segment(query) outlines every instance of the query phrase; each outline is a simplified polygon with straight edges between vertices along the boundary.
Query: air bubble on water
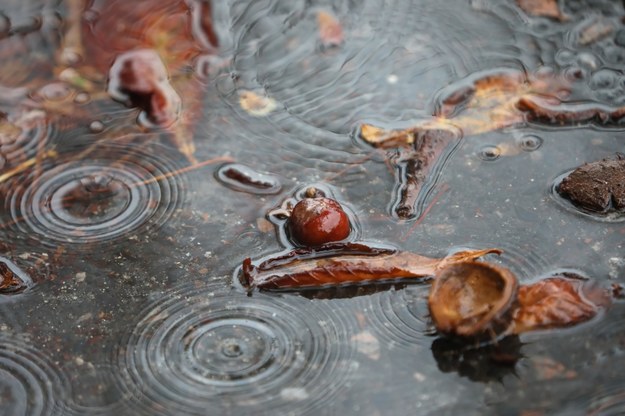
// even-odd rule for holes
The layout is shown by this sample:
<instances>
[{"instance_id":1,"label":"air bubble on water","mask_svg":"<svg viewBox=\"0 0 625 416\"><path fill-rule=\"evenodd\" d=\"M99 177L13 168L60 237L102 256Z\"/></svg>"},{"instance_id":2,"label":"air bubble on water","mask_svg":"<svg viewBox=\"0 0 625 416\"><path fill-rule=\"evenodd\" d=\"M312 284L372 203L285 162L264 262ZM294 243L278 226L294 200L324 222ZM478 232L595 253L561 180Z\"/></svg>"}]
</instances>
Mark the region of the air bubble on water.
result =
<instances>
[{"instance_id":1,"label":"air bubble on water","mask_svg":"<svg viewBox=\"0 0 625 416\"><path fill-rule=\"evenodd\" d=\"M517 143L520 148L524 151L529 152L537 150L542 146L543 140L541 137L534 135L525 135L517 139Z\"/></svg>"},{"instance_id":2,"label":"air bubble on water","mask_svg":"<svg viewBox=\"0 0 625 416\"><path fill-rule=\"evenodd\" d=\"M101 121L97 120L90 122L89 128L92 133L98 133L103 131L104 129L104 125Z\"/></svg>"},{"instance_id":3,"label":"air bubble on water","mask_svg":"<svg viewBox=\"0 0 625 416\"><path fill-rule=\"evenodd\" d=\"M498 146L494 145L486 145L479 149L478 154L479 158L485 161L494 161L500 158L501 154L501 150Z\"/></svg>"}]
</instances>

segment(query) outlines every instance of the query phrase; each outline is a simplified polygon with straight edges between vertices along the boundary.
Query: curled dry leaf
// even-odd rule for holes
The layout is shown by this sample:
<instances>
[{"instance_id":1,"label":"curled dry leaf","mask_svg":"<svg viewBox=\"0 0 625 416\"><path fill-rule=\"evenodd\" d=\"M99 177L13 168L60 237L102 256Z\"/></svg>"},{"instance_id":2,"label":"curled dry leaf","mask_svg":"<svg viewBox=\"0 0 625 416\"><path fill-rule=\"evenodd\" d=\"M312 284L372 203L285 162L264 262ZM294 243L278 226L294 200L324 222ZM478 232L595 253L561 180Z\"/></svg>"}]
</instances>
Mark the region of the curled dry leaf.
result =
<instances>
[{"instance_id":1,"label":"curled dry leaf","mask_svg":"<svg viewBox=\"0 0 625 416\"><path fill-rule=\"evenodd\" d=\"M512 332L518 333L535 330L567 327L587 321L595 317L602 308L610 304L611 300L610 293L589 281L580 279L561 276L557 276L542 280L530 285L521 286L518 295L519 307L515 313Z\"/></svg>"},{"instance_id":2,"label":"curled dry leaf","mask_svg":"<svg viewBox=\"0 0 625 416\"><path fill-rule=\"evenodd\" d=\"M559 8L557 0L517 0L517 3L522 10L528 14L534 16L540 16L554 19L559 20L564 20L564 16Z\"/></svg>"},{"instance_id":3,"label":"curled dry leaf","mask_svg":"<svg viewBox=\"0 0 625 416\"><path fill-rule=\"evenodd\" d=\"M384 149L400 149L388 157L397 169L399 182L395 212L399 218L411 218L415 216L415 206L424 184L429 178L433 169L451 147L454 140L459 140L463 136L478 134L542 118L540 109L528 107L525 103L536 97L552 97L548 99L561 104L560 100L554 97L569 94L569 84L563 78L550 74L531 76L515 71L485 72L472 76L458 85L453 85L443 90L439 95L434 113L434 118L423 121L412 127L401 130L388 130L369 124L361 124L359 134L360 138L372 147ZM569 119L575 119L579 114L570 114Z\"/></svg>"},{"instance_id":4,"label":"curled dry leaf","mask_svg":"<svg viewBox=\"0 0 625 416\"><path fill-rule=\"evenodd\" d=\"M501 253L496 249L475 250L459 252L443 258L431 258L408 252L385 248L370 247L364 244L347 243L329 245L316 249L295 250L280 256L266 260L255 266L249 257L243 261L242 272L243 283L248 287L269 290L292 290L351 284L368 283L384 280L425 278L433 275L441 268L454 263L475 259L490 253Z\"/></svg>"},{"instance_id":5,"label":"curled dry leaf","mask_svg":"<svg viewBox=\"0 0 625 416\"><path fill-rule=\"evenodd\" d=\"M439 270L435 277L428 300L430 312L436 328L443 334L461 337L480 338L493 338L502 333L509 327L517 297L518 283L516 277L507 269L485 263L467 261L451 265Z\"/></svg>"}]
</instances>

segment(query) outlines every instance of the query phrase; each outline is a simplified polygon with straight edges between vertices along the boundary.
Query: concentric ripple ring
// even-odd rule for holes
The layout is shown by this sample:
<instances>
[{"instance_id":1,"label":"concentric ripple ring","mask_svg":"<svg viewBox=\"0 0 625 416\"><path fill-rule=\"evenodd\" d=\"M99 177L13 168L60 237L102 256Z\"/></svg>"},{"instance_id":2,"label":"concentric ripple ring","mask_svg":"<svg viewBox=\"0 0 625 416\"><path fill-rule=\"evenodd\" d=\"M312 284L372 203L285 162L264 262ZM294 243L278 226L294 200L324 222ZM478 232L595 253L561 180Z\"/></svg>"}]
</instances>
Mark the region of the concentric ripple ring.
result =
<instances>
[{"instance_id":1,"label":"concentric ripple ring","mask_svg":"<svg viewBox=\"0 0 625 416\"><path fill-rule=\"evenodd\" d=\"M34 236L46 244L71 243L81 244L109 242L136 232L154 228L164 223L174 211L181 199L180 195L182 187L178 178L167 174L177 169L169 160L135 147L115 146L103 146L85 158L71 156L48 162L40 172L35 169L15 179L16 185L9 188L5 203L11 216L9 220L24 234Z\"/></svg>"},{"instance_id":2,"label":"concentric ripple ring","mask_svg":"<svg viewBox=\"0 0 625 416\"><path fill-rule=\"evenodd\" d=\"M342 319L329 314L323 302L308 300L297 296L273 297L256 294L251 298L237 291L213 291L206 287L200 289L195 285L187 285L180 288L149 307L130 335L127 345L121 350L120 361L126 384L137 387L141 392L136 401L137 411L149 413L157 409L164 414L205 414L208 408L217 415L232 409L272 414L286 408L296 408L300 414L337 399L349 373L351 352L348 329Z\"/></svg>"},{"instance_id":3,"label":"concentric ripple ring","mask_svg":"<svg viewBox=\"0 0 625 416\"><path fill-rule=\"evenodd\" d=\"M65 380L49 360L35 349L26 345L20 341L0 335L0 389L2 396L0 403L0 414L17 416L22 415L34 416L59 414L63 406L63 395L67 393Z\"/></svg>"}]
</instances>

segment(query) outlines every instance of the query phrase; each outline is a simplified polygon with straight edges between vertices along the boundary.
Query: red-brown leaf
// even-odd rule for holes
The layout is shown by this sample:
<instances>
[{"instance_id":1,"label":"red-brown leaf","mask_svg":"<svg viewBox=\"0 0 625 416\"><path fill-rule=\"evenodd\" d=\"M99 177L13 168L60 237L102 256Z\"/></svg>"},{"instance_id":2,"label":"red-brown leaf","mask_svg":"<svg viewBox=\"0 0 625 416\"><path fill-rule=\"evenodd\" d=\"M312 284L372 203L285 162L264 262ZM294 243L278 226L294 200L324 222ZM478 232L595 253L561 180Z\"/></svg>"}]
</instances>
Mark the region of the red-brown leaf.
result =
<instances>
[{"instance_id":1,"label":"red-brown leaf","mask_svg":"<svg viewBox=\"0 0 625 416\"><path fill-rule=\"evenodd\" d=\"M475 259L490 253L500 253L498 249L491 249L459 252L444 258L431 258L408 252L368 247L362 244L339 244L317 250L296 250L253 266L250 258L243 261L243 277L247 286L263 289L295 289L363 283L391 279L411 279L431 276L440 268L456 262Z\"/></svg>"},{"instance_id":2,"label":"red-brown leaf","mask_svg":"<svg viewBox=\"0 0 625 416\"><path fill-rule=\"evenodd\" d=\"M604 307L610 302L610 295L605 291L585 280L562 277L553 277L528 285L519 287L518 297L519 307L514 316L513 332L518 333L533 330L567 327L590 320Z\"/></svg>"},{"instance_id":3,"label":"red-brown leaf","mask_svg":"<svg viewBox=\"0 0 625 416\"><path fill-rule=\"evenodd\" d=\"M564 16L559 8L557 0L516 0L520 8L527 13L533 16L539 16L546 17L559 20L563 20Z\"/></svg>"}]
</instances>

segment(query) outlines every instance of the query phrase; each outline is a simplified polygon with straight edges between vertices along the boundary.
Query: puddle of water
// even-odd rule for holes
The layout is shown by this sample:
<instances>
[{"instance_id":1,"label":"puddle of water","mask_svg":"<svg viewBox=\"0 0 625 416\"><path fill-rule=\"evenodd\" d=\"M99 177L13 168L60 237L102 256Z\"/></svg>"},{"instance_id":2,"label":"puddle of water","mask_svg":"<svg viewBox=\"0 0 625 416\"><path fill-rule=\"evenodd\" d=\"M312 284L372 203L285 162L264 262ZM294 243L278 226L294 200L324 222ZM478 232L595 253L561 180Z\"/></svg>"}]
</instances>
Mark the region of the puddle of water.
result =
<instances>
[{"instance_id":1,"label":"puddle of water","mask_svg":"<svg viewBox=\"0 0 625 416\"><path fill-rule=\"evenodd\" d=\"M244 258L266 259L294 248L281 213L313 187L342 203L352 224L348 241L368 241L434 257L469 248L500 247L505 253L484 259L510 269L523 284L562 270L573 270L602 284L623 283L622 222L578 211L552 192L565 171L621 152L625 58L621 3L610 1L576 1L558 5L565 20L534 16L509 1L293 1L279 0L210 2L195 0L163 2L9 0L0 11L0 190L0 262L26 289L0 293L0 414L219 414L442 413L617 413L623 408L623 304L617 302L598 317L577 327L504 338L500 345L463 346L437 336L427 309L428 284L389 284L274 294L248 293L234 277ZM364 123L383 129L387 142L372 142L359 136ZM439 130L454 131L452 139L436 141L427 135Z\"/></svg>"}]
</instances>

